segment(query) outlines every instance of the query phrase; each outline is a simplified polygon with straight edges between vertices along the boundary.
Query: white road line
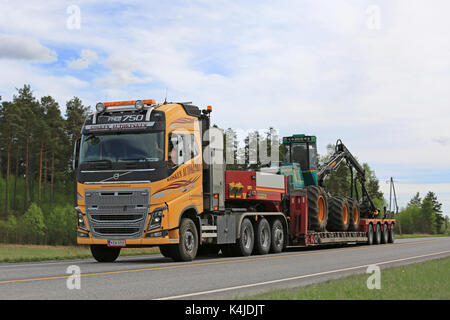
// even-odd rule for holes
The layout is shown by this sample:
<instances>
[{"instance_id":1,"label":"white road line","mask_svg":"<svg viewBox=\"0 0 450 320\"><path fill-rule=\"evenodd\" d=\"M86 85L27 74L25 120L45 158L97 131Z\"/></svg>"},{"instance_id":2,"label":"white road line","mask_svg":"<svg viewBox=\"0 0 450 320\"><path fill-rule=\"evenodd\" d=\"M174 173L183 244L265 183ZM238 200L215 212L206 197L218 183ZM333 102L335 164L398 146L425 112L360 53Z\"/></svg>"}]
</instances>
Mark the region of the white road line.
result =
<instances>
[{"instance_id":1,"label":"white road line","mask_svg":"<svg viewBox=\"0 0 450 320\"><path fill-rule=\"evenodd\" d=\"M234 290L247 288L277 283L294 280L296 280L313 277L329 274L336 273L358 269L365 268L372 265L380 265L398 262L421 258L449 253L450 253L450 249L449 251L445 251L423 255L406 258L387 261L372 263L370 264L334 270L311 274L281 279L250 284L212 290L192 293L174 296L155 299L153 300L162 300L181 299L196 296L216 293Z\"/></svg>"}]
</instances>

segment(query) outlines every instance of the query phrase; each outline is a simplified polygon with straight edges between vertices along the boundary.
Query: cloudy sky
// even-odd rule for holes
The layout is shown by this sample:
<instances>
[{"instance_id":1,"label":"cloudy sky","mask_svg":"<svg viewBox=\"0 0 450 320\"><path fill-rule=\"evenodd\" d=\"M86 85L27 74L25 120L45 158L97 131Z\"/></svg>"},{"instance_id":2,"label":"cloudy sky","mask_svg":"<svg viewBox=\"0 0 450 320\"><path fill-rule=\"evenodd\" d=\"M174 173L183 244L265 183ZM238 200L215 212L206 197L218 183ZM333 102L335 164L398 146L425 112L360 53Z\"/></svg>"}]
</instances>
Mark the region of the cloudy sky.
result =
<instances>
[{"instance_id":1,"label":"cloudy sky","mask_svg":"<svg viewBox=\"0 0 450 320\"><path fill-rule=\"evenodd\" d=\"M450 213L450 39L450 2L446 0L397 0L349 1L345 0L213 1L200 0L192 1L72 1L52 0L44 1L0 0L0 94L4 100L10 100L18 87L30 84L36 96L51 95L59 101L64 113L66 101L74 96L80 97L85 104L93 106L99 101L106 101L153 98L162 102L167 92L168 101L192 101L199 106L214 105L213 121L221 127L245 130L276 127L282 136L300 132L318 135L319 153L326 153L326 145L340 138L361 161L369 163L375 171L385 195L389 197L389 186L386 182L392 175L395 179L400 205L405 205L416 192L435 191L446 213Z\"/></svg>"}]
</instances>

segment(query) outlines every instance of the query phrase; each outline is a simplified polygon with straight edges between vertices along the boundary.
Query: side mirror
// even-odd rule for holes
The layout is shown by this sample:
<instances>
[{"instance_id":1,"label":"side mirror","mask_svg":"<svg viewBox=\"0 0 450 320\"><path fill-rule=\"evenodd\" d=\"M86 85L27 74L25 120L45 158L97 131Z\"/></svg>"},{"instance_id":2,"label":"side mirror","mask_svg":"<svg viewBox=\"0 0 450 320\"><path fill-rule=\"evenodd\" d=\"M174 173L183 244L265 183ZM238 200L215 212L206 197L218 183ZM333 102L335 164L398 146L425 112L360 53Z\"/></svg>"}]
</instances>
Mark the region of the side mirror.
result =
<instances>
[{"instance_id":1,"label":"side mirror","mask_svg":"<svg viewBox=\"0 0 450 320\"><path fill-rule=\"evenodd\" d=\"M75 171L77 169L78 165L79 152L80 146L80 138L79 138L75 141L73 154L72 167L73 171Z\"/></svg>"}]
</instances>

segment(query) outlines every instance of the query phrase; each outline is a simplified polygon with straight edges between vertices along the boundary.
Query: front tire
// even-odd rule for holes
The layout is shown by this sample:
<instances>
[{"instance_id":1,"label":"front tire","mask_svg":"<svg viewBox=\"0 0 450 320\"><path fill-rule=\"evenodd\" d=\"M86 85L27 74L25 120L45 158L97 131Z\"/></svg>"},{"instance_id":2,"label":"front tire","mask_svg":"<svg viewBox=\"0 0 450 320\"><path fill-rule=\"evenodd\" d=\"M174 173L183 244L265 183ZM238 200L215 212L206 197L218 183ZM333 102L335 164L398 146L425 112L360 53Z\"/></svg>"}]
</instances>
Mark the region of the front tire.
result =
<instances>
[{"instance_id":1,"label":"front tire","mask_svg":"<svg viewBox=\"0 0 450 320\"><path fill-rule=\"evenodd\" d=\"M119 247L108 247L105 245L92 245L90 246L91 252L96 261L101 262L113 262L117 259L120 254L121 248Z\"/></svg>"},{"instance_id":2,"label":"front tire","mask_svg":"<svg viewBox=\"0 0 450 320\"><path fill-rule=\"evenodd\" d=\"M195 259L198 249L198 233L195 224L191 219L187 218L183 218L180 225L179 238L180 236L179 244L176 245L173 251L172 259L176 261L191 261Z\"/></svg>"}]
</instances>

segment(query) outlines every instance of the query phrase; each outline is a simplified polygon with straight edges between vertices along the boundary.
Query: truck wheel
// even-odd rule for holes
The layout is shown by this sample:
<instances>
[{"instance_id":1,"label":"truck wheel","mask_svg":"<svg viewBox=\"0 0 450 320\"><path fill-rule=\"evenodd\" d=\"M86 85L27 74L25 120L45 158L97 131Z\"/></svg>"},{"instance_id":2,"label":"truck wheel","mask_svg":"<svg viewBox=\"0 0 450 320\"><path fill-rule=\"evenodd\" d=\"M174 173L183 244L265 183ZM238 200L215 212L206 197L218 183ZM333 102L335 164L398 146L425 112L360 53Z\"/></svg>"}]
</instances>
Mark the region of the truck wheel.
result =
<instances>
[{"instance_id":1,"label":"truck wheel","mask_svg":"<svg viewBox=\"0 0 450 320\"><path fill-rule=\"evenodd\" d=\"M348 199L349 209L350 214L349 229L347 230L354 231L358 231L359 229L360 217L359 208L356 200L352 199Z\"/></svg>"},{"instance_id":2,"label":"truck wheel","mask_svg":"<svg viewBox=\"0 0 450 320\"><path fill-rule=\"evenodd\" d=\"M113 262L116 260L120 253L121 248L119 247L108 247L105 245L92 245L90 246L91 252L96 261L101 262Z\"/></svg>"},{"instance_id":3,"label":"truck wheel","mask_svg":"<svg viewBox=\"0 0 450 320\"><path fill-rule=\"evenodd\" d=\"M392 222L389 232L388 242L390 243L394 243L395 239L395 235L394 228L395 226Z\"/></svg>"},{"instance_id":4,"label":"truck wheel","mask_svg":"<svg viewBox=\"0 0 450 320\"><path fill-rule=\"evenodd\" d=\"M382 235L381 228L380 224L377 223L374 236L374 243L377 244L381 244Z\"/></svg>"},{"instance_id":5,"label":"truck wheel","mask_svg":"<svg viewBox=\"0 0 450 320\"><path fill-rule=\"evenodd\" d=\"M329 200L329 209L330 207L329 217L327 225L327 230L334 231L347 231L349 227L350 220L349 207L347 200L345 198L337 197L330 197Z\"/></svg>"},{"instance_id":6,"label":"truck wheel","mask_svg":"<svg viewBox=\"0 0 450 320\"><path fill-rule=\"evenodd\" d=\"M327 225L328 215L328 210L327 197L324 189L318 186L308 186L307 188L308 220L308 229L315 231L325 231Z\"/></svg>"},{"instance_id":7,"label":"truck wheel","mask_svg":"<svg viewBox=\"0 0 450 320\"><path fill-rule=\"evenodd\" d=\"M244 218L241 225L240 232L240 237L237 242L234 246L233 252L237 255L242 256L251 256L253 249L255 240L253 226L248 218Z\"/></svg>"},{"instance_id":8,"label":"truck wheel","mask_svg":"<svg viewBox=\"0 0 450 320\"><path fill-rule=\"evenodd\" d=\"M369 224L368 229L367 235L368 239L367 243L368 245L372 245L373 243L374 238L374 234L373 225L371 224Z\"/></svg>"},{"instance_id":9,"label":"truck wheel","mask_svg":"<svg viewBox=\"0 0 450 320\"><path fill-rule=\"evenodd\" d=\"M284 247L284 230L283 225L280 219L276 219L273 223L271 229L271 247L270 252L275 253L281 253Z\"/></svg>"},{"instance_id":10,"label":"truck wheel","mask_svg":"<svg viewBox=\"0 0 450 320\"><path fill-rule=\"evenodd\" d=\"M172 259L176 261L191 261L195 259L197 253L198 247L198 236L197 229L194 222L188 218L183 218L181 222L179 231L180 241L173 251Z\"/></svg>"},{"instance_id":11,"label":"truck wheel","mask_svg":"<svg viewBox=\"0 0 450 320\"><path fill-rule=\"evenodd\" d=\"M172 258L174 247L176 245L161 245L160 247L159 245L160 252L163 256L168 258Z\"/></svg>"},{"instance_id":12,"label":"truck wheel","mask_svg":"<svg viewBox=\"0 0 450 320\"><path fill-rule=\"evenodd\" d=\"M255 238L254 253L257 254L263 255L269 253L270 247L271 249L271 229L267 219L263 218L262 218L257 221L255 229L256 233L255 234Z\"/></svg>"},{"instance_id":13,"label":"truck wheel","mask_svg":"<svg viewBox=\"0 0 450 320\"><path fill-rule=\"evenodd\" d=\"M222 244L224 245L220 245L220 249L224 257L230 257L234 256L233 247L233 245L229 244Z\"/></svg>"},{"instance_id":14,"label":"truck wheel","mask_svg":"<svg viewBox=\"0 0 450 320\"><path fill-rule=\"evenodd\" d=\"M381 243L385 244L388 243L389 237L389 232L387 222L386 225L385 223L383 227Z\"/></svg>"}]
</instances>

